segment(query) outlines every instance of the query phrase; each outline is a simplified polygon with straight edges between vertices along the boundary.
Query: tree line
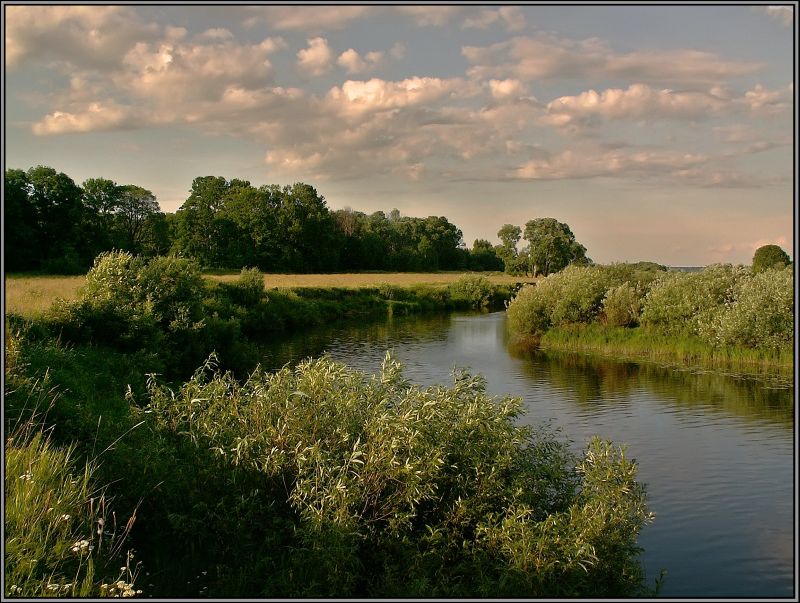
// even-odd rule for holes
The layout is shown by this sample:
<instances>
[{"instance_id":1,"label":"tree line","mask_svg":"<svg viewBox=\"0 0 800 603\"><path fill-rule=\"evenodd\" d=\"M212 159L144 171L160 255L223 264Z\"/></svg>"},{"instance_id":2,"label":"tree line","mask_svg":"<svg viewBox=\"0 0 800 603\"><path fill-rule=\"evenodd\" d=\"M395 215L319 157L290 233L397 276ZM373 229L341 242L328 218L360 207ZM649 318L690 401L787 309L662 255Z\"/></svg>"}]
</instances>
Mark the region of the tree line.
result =
<instances>
[{"instance_id":1,"label":"tree line","mask_svg":"<svg viewBox=\"0 0 800 603\"><path fill-rule=\"evenodd\" d=\"M460 229L443 216L403 217L398 210L368 214L348 208L332 211L314 187L301 182L290 186L268 185L257 187L245 180L208 176L194 178L188 198L175 213L162 212L152 192L138 185L122 185L105 178L89 178L79 186L67 175L50 167L38 166L28 170L10 169L5 171L5 268L10 271L38 270L55 273L85 273L100 252L115 249L149 257L172 254L195 258L205 268L236 269L250 265L267 272L322 272L372 270L407 271L468 270L484 271L501 270L514 274L550 274L572 263L590 263L584 246L577 242L569 226L552 218L533 219L525 225L524 238L528 245L518 250L524 230L508 223L498 231L499 245L480 238L467 249Z\"/></svg>"}]
</instances>

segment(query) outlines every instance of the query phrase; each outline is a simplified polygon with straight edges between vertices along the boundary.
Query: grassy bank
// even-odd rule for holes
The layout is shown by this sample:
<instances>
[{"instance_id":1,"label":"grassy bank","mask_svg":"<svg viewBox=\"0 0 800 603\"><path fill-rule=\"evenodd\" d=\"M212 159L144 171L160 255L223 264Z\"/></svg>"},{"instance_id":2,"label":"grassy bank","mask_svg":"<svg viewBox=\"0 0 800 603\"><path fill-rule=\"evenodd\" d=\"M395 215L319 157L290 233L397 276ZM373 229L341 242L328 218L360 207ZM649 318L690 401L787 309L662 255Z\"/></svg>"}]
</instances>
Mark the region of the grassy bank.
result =
<instances>
[{"instance_id":1,"label":"grassy bank","mask_svg":"<svg viewBox=\"0 0 800 603\"><path fill-rule=\"evenodd\" d=\"M792 349L786 348L778 351L751 349L735 346L713 346L697 337L689 335L669 335L643 327L632 328L612 327L596 323L565 325L551 329L542 335L538 341L541 349L568 352L578 352L630 360L640 360L699 367L731 372L756 375L791 377L794 369Z\"/></svg>"},{"instance_id":2,"label":"grassy bank","mask_svg":"<svg viewBox=\"0 0 800 603\"><path fill-rule=\"evenodd\" d=\"M464 272L408 273L369 273L312 274L263 274L265 289L330 288L360 289L365 288L378 288L382 285L409 288L423 285L446 287L464 276ZM5 275L6 312L27 316L38 316L48 310L56 299L73 300L80 298L80 290L86 283L86 276L37 275L20 273ZM534 281L525 277L514 277L501 273L469 273L484 276L495 286L514 286L518 283ZM212 283L234 283L241 273L225 273L204 273L205 278Z\"/></svg>"}]
</instances>

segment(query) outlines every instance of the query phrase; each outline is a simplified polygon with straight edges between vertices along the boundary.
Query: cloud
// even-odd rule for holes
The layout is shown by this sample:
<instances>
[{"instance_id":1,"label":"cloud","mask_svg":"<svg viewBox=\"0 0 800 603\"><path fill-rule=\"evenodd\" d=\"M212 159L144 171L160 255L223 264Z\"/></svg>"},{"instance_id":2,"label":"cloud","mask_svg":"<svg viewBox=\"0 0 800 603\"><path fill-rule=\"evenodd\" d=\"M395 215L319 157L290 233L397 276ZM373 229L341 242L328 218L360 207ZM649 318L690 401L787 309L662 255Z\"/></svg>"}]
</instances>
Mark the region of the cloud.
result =
<instances>
[{"instance_id":1,"label":"cloud","mask_svg":"<svg viewBox=\"0 0 800 603\"><path fill-rule=\"evenodd\" d=\"M786 5L775 5L771 6L766 6L756 7L771 17L780 21L785 27L792 27L794 23L794 7Z\"/></svg>"},{"instance_id":2,"label":"cloud","mask_svg":"<svg viewBox=\"0 0 800 603\"><path fill-rule=\"evenodd\" d=\"M107 69L116 65L129 48L138 41L155 39L159 34L159 27L154 24L143 24L130 8L122 6L6 6L5 41L6 67L16 68L30 61L42 59Z\"/></svg>"},{"instance_id":3,"label":"cloud","mask_svg":"<svg viewBox=\"0 0 800 603\"><path fill-rule=\"evenodd\" d=\"M757 84L754 88L746 92L744 96L744 101L749 107L752 112L762 116L771 116L785 113L791 109L793 105L793 84L790 84L784 88L775 90L771 90L764 88L761 84Z\"/></svg>"},{"instance_id":4,"label":"cloud","mask_svg":"<svg viewBox=\"0 0 800 603\"><path fill-rule=\"evenodd\" d=\"M535 36L514 38L485 47L462 46L462 54L471 65L468 72L470 76L479 79L512 77L524 81L544 79L609 78L622 79L634 82L691 85L720 83L729 79L750 74L762 67L760 63L740 61L727 61L712 53L683 49L616 53L600 40L594 38L578 41L547 34L540 34Z\"/></svg>"},{"instance_id":5,"label":"cloud","mask_svg":"<svg viewBox=\"0 0 800 603\"><path fill-rule=\"evenodd\" d=\"M234 85L250 89L260 88L270 81L273 75L273 69L268 57L285 46L281 38L266 38L257 44L241 45L227 39L203 43L174 43L164 42L157 44L137 43L123 58L124 69L111 76L118 88L146 99L162 99L170 105L182 99L199 102L218 98L228 86Z\"/></svg>"},{"instance_id":6,"label":"cloud","mask_svg":"<svg viewBox=\"0 0 800 603\"><path fill-rule=\"evenodd\" d=\"M371 112L391 110L434 103L444 98L459 95L461 96L474 93L467 82L459 78L446 79L425 77L414 77L398 81L390 81L374 78L367 81L348 80L339 87L334 87L328 92L327 99L331 106L335 107L342 113L348 115L358 115Z\"/></svg>"},{"instance_id":7,"label":"cloud","mask_svg":"<svg viewBox=\"0 0 800 603\"><path fill-rule=\"evenodd\" d=\"M350 74L361 74L376 69L383 61L385 53L376 51L367 52L363 59L355 49L350 48L339 56L337 60L337 64L342 67Z\"/></svg>"},{"instance_id":8,"label":"cloud","mask_svg":"<svg viewBox=\"0 0 800 603\"><path fill-rule=\"evenodd\" d=\"M650 151L625 152L621 150L595 150L591 153L586 150L574 151L569 149L558 153L533 159L517 167L512 175L519 179L543 180L592 178L606 176L648 176L669 174L681 170L686 170L705 163L709 160L705 155L662 150Z\"/></svg>"},{"instance_id":9,"label":"cloud","mask_svg":"<svg viewBox=\"0 0 800 603\"><path fill-rule=\"evenodd\" d=\"M425 6L419 5L417 6L401 6L395 7L396 11L413 19L418 26L442 26L450 22L456 16L464 12L464 8L457 6Z\"/></svg>"},{"instance_id":10,"label":"cloud","mask_svg":"<svg viewBox=\"0 0 800 603\"><path fill-rule=\"evenodd\" d=\"M545 122L559 126L585 125L594 118L615 119L670 118L679 119L708 117L718 113L730 103L710 93L700 92L678 92L668 89L656 90L645 84L633 84L626 89L610 88L599 93L594 90L590 90L575 96L563 96L548 103Z\"/></svg>"},{"instance_id":11,"label":"cloud","mask_svg":"<svg viewBox=\"0 0 800 603\"><path fill-rule=\"evenodd\" d=\"M333 53L328 44L327 39L321 37L317 37L308 40L309 47L301 50L297 52L297 66L299 70L309 75L315 76L322 75L330 69L333 59Z\"/></svg>"},{"instance_id":12,"label":"cloud","mask_svg":"<svg viewBox=\"0 0 800 603\"><path fill-rule=\"evenodd\" d=\"M395 43L389 51L390 56L396 60L401 60L405 57L407 50L406 46L399 42Z\"/></svg>"},{"instance_id":13,"label":"cloud","mask_svg":"<svg viewBox=\"0 0 800 603\"><path fill-rule=\"evenodd\" d=\"M257 7L251 6L246 9L249 15L244 21L245 26L251 28L259 24L264 24L276 30L283 30L300 31L308 33L330 30L342 29L352 22L363 18L375 12L374 7L364 6L265 6Z\"/></svg>"},{"instance_id":14,"label":"cloud","mask_svg":"<svg viewBox=\"0 0 800 603\"><path fill-rule=\"evenodd\" d=\"M82 112L76 113L57 111L47 115L41 120L33 125L33 133L39 136L43 135L62 134L127 129L139 126L143 122L142 118L135 109L110 103L93 102L88 104L87 108Z\"/></svg>"},{"instance_id":15,"label":"cloud","mask_svg":"<svg viewBox=\"0 0 800 603\"><path fill-rule=\"evenodd\" d=\"M526 87L518 80L514 79L498 80L493 79L489 81L489 87L493 98L497 100L502 100L511 98L518 99L526 94Z\"/></svg>"},{"instance_id":16,"label":"cloud","mask_svg":"<svg viewBox=\"0 0 800 603\"><path fill-rule=\"evenodd\" d=\"M526 19L520 7L516 6L505 6L497 9L483 9L471 16L467 16L461 26L465 29L485 29L496 23L502 23L508 31L520 31L526 27Z\"/></svg>"}]
</instances>

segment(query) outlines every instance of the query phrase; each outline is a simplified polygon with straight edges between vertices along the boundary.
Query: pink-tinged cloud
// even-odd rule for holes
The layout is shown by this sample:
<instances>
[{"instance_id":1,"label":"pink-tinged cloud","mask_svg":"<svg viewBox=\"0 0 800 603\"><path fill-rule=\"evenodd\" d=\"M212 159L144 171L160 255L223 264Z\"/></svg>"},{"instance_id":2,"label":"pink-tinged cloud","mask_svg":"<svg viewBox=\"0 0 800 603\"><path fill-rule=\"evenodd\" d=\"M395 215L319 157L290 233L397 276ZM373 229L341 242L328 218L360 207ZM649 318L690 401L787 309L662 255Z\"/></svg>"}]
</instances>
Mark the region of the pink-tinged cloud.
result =
<instances>
[{"instance_id":1,"label":"pink-tinged cloud","mask_svg":"<svg viewBox=\"0 0 800 603\"><path fill-rule=\"evenodd\" d=\"M314 76L318 76L323 74L330 70L334 57L333 52L329 46L327 39L321 37L317 37L308 40L308 47L297 52L297 66L300 71L308 75Z\"/></svg>"},{"instance_id":2,"label":"pink-tinged cloud","mask_svg":"<svg viewBox=\"0 0 800 603\"><path fill-rule=\"evenodd\" d=\"M712 53L682 49L617 53L600 40L595 38L578 41L546 34L530 37L517 37L485 47L462 46L462 54L472 66L468 72L474 78L516 78L522 80L585 78L592 79L615 78L635 82L691 85L715 83L750 74L762 68L762 63L725 60Z\"/></svg>"},{"instance_id":3,"label":"pink-tinged cloud","mask_svg":"<svg viewBox=\"0 0 800 603\"><path fill-rule=\"evenodd\" d=\"M33 125L33 132L37 135L48 135L124 129L141 125L142 118L135 109L112 104L90 103L84 111L75 113L56 111L47 115L41 120Z\"/></svg>"},{"instance_id":4,"label":"pink-tinged cloud","mask_svg":"<svg viewBox=\"0 0 800 603\"><path fill-rule=\"evenodd\" d=\"M350 48L339 56L337 60L337 64L346 70L348 74L359 74L374 70L382 64L384 57L384 52L372 51L366 53L363 58L356 50Z\"/></svg>"}]
</instances>

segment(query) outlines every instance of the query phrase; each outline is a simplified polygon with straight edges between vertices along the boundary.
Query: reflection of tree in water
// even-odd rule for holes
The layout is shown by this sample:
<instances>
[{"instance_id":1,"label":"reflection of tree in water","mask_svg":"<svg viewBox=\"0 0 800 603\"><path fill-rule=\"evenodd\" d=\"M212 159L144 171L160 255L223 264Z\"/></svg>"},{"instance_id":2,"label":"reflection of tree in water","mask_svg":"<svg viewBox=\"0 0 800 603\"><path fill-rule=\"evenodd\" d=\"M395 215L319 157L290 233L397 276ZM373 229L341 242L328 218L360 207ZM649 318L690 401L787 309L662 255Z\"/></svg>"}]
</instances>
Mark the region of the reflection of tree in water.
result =
<instances>
[{"instance_id":1,"label":"reflection of tree in water","mask_svg":"<svg viewBox=\"0 0 800 603\"><path fill-rule=\"evenodd\" d=\"M295 364L305 358L320 356L334 344L340 347L350 347L354 350L370 346L380 345L386 350L399 344L444 341L450 329L451 315L433 314L392 317L372 320L357 319L342 321L334 325L326 325L304 331L286 334L278 337L269 342L261 342L262 366L272 371L288 363Z\"/></svg>"},{"instance_id":2,"label":"reflection of tree in water","mask_svg":"<svg viewBox=\"0 0 800 603\"><path fill-rule=\"evenodd\" d=\"M777 423L792 427L794 407L791 384L772 382L760 379L714 372L700 372L648 363L637 363L598 358L585 355L524 350L510 346L509 351L512 356L526 360L525 370L534 379L551 383L556 387L568 392L581 405L628 403L631 392L640 389L650 392L670 405L684 407L703 406L740 417Z\"/></svg>"}]
</instances>

